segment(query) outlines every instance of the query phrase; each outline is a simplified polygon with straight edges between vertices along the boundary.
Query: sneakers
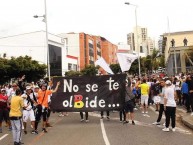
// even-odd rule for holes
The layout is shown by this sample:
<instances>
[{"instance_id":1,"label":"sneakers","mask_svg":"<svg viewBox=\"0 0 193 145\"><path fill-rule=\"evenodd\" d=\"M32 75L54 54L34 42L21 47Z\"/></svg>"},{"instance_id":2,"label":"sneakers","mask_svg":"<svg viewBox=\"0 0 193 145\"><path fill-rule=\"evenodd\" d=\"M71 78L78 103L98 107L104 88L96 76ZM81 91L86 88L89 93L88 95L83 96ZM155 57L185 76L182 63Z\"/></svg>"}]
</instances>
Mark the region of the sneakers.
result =
<instances>
[{"instance_id":1,"label":"sneakers","mask_svg":"<svg viewBox=\"0 0 193 145\"><path fill-rule=\"evenodd\" d=\"M83 122L84 120L85 119L81 119L80 122Z\"/></svg>"},{"instance_id":2,"label":"sneakers","mask_svg":"<svg viewBox=\"0 0 193 145\"><path fill-rule=\"evenodd\" d=\"M176 127L172 128L172 131L175 132L175 128Z\"/></svg>"},{"instance_id":3,"label":"sneakers","mask_svg":"<svg viewBox=\"0 0 193 145\"><path fill-rule=\"evenodd\" d=\"M124 121L123 124L124 126L124 124L128 124L130 122L128 121Z\"/></svg>"},{"instance_id":4,"label":"sneakers","mask_svg":"<svg viewBox=\"0 0 193 145\"><path fill-rule=\"evenodd\" d=\"M144 114L144 111L142 111L142 114Z\"/></svg>"},{"instance_id":5,"label":"sneakers","mask_svg":"<svg viewBox=\"0 0 193 145\"><path fill-rule=\"evenodd\" d=\"M59 117L64 117L64 115L63 114L59 114Z\"/></svg>"},{"instance_id":6,"label":"sneakers","mask_svg":"<svg viewBox=\"0 0 193 145\"><path fill-rule=\"evenodd\" d=\"M47 133L47 130L44 128L42 128L42 132Z\"/></svg>"},{"instance_id":7,"label":"sneakers","mask_svg":"<svg viewBox=\"0 0 193 145\"><path fill-rule=\"evenodd\" d=\"M31 131L32 134L38 134L38 131L36 130Z\"/></svg>"},{"instance_id":8,"label":"sneakers","mask_svg":"<svg viewBox=\"0 0 193 145\"><path fill-rule=\"evenodd\" d=\"M88 120L84 121L87 123L90 121Z\"/></svg>"},{"instance_id":9,"label":"sneakers","mask_svg":"<svg viewBox=\"0 0 193 145\"><path fill-rule=\"evenodd\" d=\"M135 125L135 123L132 119L132 125Z\"/></svg>"},{"instance_id":10,"label":"sneakers","mask_svg":"<svg viewBox=\"0 0 193 145\"><path fill-rule=\"evenodd\" d=\"M105 117L101 116L101 120L102 119Z\"/></svg>"},{"instance_id":11,"label":"sneakers","mask_svg":"<svg viewBox=\"0 0 193 145\"><path fill-rule=\"evenodd\" d=\"M137 111L138 110L136 107L133 109Z\"/></svg>"},{"instance_id":12,"label":"sneakers","mask_svg":"<svg viewBox=\"0 0 193 145\"><path fill-rule=\"evenodd\" d=\"M155 123L151 123L154 125L160 125L160 122L153 122Z\"/></svg>"},{"instance_id":13,"label":"sneakers","mask_svg":"<svg viewBox=\"0 0 193 145\"><path fill-rule=\"evenodd\" d=\"M169 132L169 128L166 128L162 129L162 131L167 132Z\"/></svg>"},{"instance_id":14,"label":"sneakers","mask_svg":"<svg viewBox=\"0 0 193 145\"><path fill-rule=\"evenodd\" d=\"M148 111L144 112L147 114L148 114Z\"/></svg>"}]
</instances>

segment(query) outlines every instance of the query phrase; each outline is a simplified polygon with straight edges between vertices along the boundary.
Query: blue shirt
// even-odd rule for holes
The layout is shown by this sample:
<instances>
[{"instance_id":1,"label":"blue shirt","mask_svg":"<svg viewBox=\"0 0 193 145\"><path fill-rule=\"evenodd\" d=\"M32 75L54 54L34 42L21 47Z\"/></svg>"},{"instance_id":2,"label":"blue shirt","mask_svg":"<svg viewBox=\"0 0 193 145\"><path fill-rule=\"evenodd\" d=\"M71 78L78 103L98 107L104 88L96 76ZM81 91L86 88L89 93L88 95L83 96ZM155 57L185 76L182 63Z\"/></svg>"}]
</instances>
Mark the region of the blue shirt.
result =
<instances>
[{"instance_id":1,"label":"blue shirt","mask_svg":"<svg viewBox=\"0 0 193 145\"><path fill-rule=\"evenodd\" d=\"M188 92L188 84L185 82L182 83L181 92L183 94L188 94L189 90Z\"/></svg>"}]
</instances>

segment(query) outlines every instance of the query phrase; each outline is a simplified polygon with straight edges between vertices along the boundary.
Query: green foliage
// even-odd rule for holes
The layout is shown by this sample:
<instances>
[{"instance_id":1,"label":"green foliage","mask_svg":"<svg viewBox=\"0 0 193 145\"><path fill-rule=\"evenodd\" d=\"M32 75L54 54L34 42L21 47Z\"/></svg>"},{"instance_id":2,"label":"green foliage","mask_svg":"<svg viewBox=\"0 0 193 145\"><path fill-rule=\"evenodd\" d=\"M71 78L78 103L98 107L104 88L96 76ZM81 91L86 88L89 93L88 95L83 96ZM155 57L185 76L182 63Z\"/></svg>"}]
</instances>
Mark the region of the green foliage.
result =
<instances>
[{"instance_id":1,"label":"green foliage","mask_svg":"<svg viewBox=\"0 0 193 145\"><path fill-rule=\"evenodd\" d=\"M121 73L121 69L119 64L111 64L110 67L114 74L116 74Z\"/></svg>"},{"instance_id":2,"label":"green foliage","mask_svg":"<svg viewBox=\"0 0 193 145\"><path fill-rule=\"evenodd\" d=\"M26 76L26 81L34 81L39 80L39 79L44 77L46 73L46 68L48 67L44 64L40 64L36 61L31 59L31 57L27 56L23 57L21 56L16 58L14 57L10 58L12 59L0 58L0 82L3 83L7 82L12 78L16 78L20 77L25 74Z\"/></svg>"},{"instance_id":3,"label":"green foliage","mask_svg":"<svg viewBox=\"0 0 193 145\"><path fill-rule=\"evenodd\" d=\"M138 59L136 59L132 64L130 69L129 72L131 74L138 74L139 70L138 72L139 68L138 70L139 66L138 68L139 65L138 64Z\"/></svg>"},{"instance_id":4,"label":"green foliage","mask_svg":"<svg viewBox=\"0 0 193 145\"><path fill-rule=\"evenodd\" d=\"M83 75L94 76L98 73L98 68L100 67L96 67L93 65L88 65L82 70L81 71L82 76Z\"/></svg>"},{"instance_id":5,"label":"green foliage","mask_svg":"<svg viewBox=\"0 0 193 145\"><path fill-rule=\"evenodd\" d=\"M81 74L81 72L77 71L69 70L71 71L65 72L65 76L69 77L70 76L80 76Z\"/></svg>"}]
</instances>

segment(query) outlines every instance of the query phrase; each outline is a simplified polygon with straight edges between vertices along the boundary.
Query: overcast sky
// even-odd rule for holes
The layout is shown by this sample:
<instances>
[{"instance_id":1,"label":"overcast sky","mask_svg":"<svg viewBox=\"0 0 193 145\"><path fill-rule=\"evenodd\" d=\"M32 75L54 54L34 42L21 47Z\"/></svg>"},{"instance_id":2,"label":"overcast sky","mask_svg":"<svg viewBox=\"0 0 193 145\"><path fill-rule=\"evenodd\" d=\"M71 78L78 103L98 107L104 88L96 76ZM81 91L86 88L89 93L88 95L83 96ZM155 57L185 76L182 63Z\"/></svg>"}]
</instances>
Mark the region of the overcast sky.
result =
<instances>
[{"instance_id":1,"label":"overcast sky","mask_svg":"<svg viewBox=\"0 0 193 145\"><path fill-rule=\"evenodd\" d=\"M193 15L192 11L193 1L191 0L175 0L177 1L171 0L47 0L48 29L49 32L54 34L63 33L73 32L77 33L82 32L93 35L99 35L106 38L111 42L115 44L122 42L126 43L126 37L127 33L132 32L135 25L135 7L130 5L125 5L124 2L129 2L133 4L138 5L137 11L138 25L143 27L147 27L149 36L153 39L157 40L161 34L168 32L167 17L169 18L170 32L180 31L184 31L193 30ZM36 19L32 17L36 14L40 16L44 14L44 0L0 0L0 37L2 37L34 31L45 30L45 24L41 21L43 19L41 18Z\"/></svg>"}]
</instances>

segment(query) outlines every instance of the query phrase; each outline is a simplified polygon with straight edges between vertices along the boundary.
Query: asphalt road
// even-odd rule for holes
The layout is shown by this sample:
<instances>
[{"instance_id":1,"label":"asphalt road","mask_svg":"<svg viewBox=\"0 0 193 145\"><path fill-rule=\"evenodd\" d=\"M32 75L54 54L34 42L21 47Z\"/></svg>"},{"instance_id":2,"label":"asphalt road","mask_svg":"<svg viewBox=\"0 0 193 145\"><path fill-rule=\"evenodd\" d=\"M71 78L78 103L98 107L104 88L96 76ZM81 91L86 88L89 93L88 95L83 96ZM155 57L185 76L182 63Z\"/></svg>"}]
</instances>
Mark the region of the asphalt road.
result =
<instances>
[{"instance_id":1,"label":"asphalt road","mask_svg":"<svg viewBox=\"0 0 193 145\"><path fill-rule=\"evenodd\" d=\"M80 122L80 117L79 113L69 113L69 116L62 117L58 117L58 113L52 114L50 119L50 123L54 126L48 129L48 133L44 133L40 132L36 135L30 133L31 129L30 127L30 123L28 123L28 135L23 134L22 138L22 142L26 145L193 145L193 136L192 131L189 130L181 124L177 122L176 132L162 132L163 125L157 126L151 124L156 121L157 115L153 108L151 106L147 115L142 114L139 110L135 112L135 119L136 125L132 125L131 123L125 125L119 122L119 112L110 112L110 122L105 118L101 121L99 112L89 112L89 122ZM13 145L12 136L12 132L8 131L6 127L3 127L3 133L0 133L0 145ZM39 130L41 130L41 123L39 126ZM162 123L164 123L164 119L162 119Z\"/></svg>"}]
</instances>

